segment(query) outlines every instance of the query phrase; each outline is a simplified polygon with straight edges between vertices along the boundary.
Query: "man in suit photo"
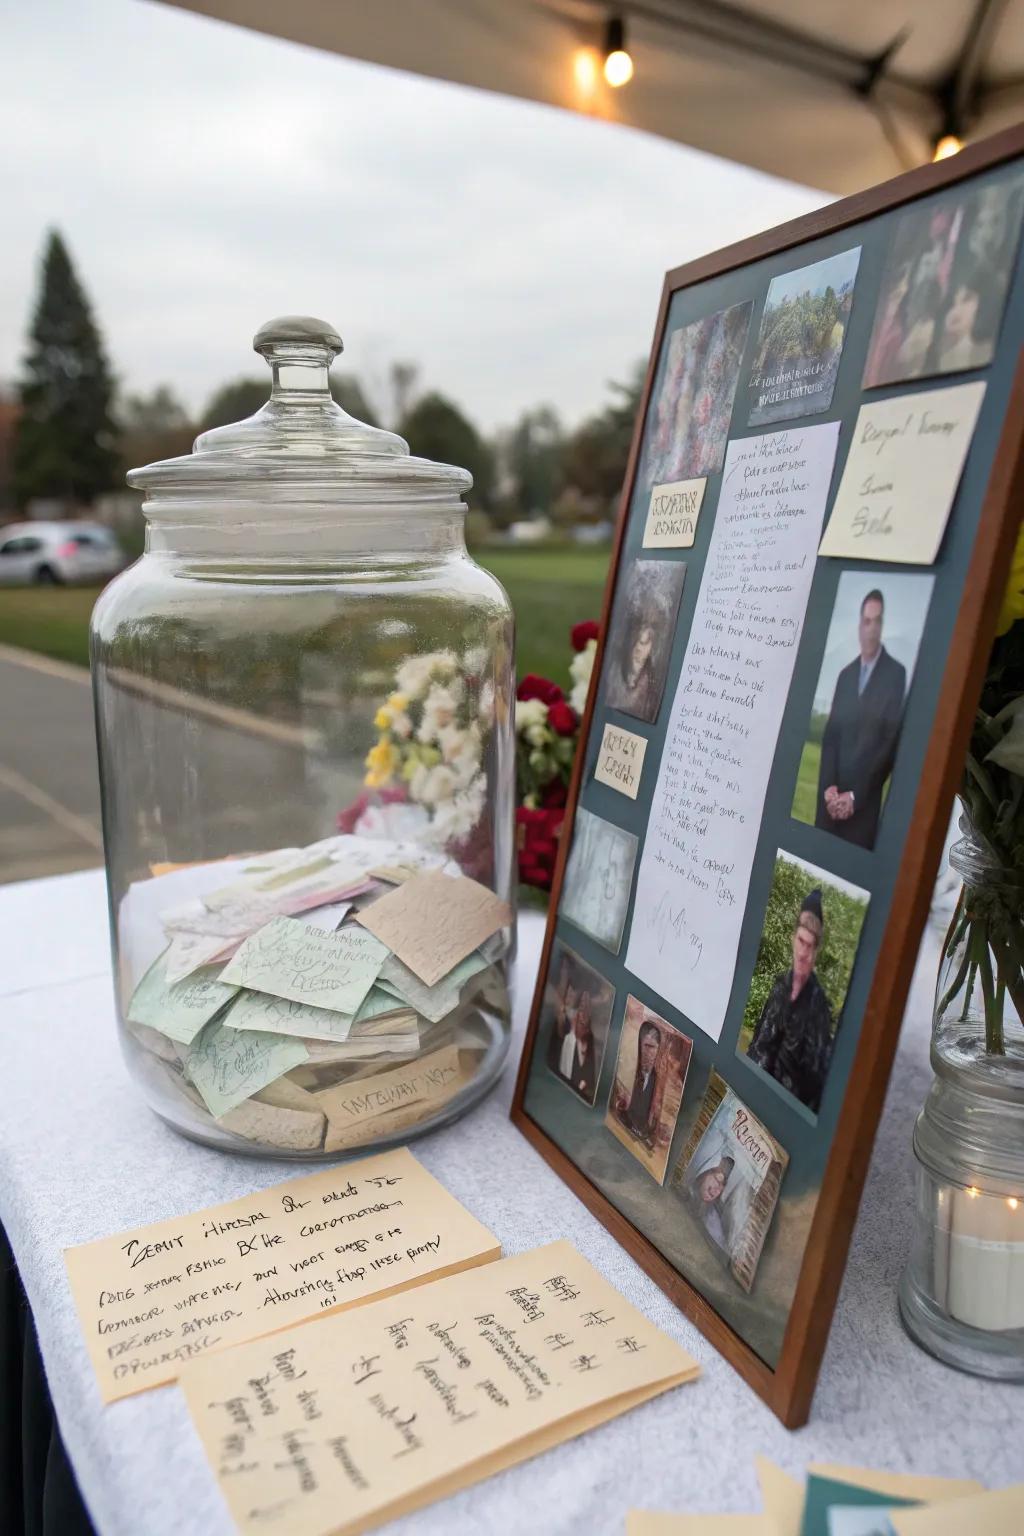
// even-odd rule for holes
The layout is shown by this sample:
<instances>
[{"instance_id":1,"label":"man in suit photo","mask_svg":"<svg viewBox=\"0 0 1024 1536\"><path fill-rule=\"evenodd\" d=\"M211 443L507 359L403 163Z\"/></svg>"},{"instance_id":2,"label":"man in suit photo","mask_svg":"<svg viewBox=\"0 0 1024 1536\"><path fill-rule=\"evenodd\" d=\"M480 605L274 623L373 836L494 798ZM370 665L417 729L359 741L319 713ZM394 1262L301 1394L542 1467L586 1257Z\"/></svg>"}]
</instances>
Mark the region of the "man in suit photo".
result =
<instances>
[{"instance_id":1,"label":"man in suit photo","mask_svg":"<svg viewBox=\"0 0 1024 1536\"><path fill-rule=\"evenodd\" d=\"M858 629L860 654L839 672L822 742L815 826L867 849L875 846L884 788L892 770L901 728L907 683L906 668L887 652L882 642L884 599L878 588L870 590L861 601Z\"/></svg>"}]
</instances>

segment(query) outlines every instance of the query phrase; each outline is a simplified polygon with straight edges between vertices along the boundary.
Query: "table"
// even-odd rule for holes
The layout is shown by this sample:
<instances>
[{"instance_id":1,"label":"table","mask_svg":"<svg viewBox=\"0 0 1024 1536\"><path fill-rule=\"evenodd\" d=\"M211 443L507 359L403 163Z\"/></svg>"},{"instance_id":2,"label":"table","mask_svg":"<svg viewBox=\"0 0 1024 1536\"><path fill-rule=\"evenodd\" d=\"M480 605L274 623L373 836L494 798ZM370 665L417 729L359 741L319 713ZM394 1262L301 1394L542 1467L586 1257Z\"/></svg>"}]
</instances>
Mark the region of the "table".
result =
<instances>
[{"instance_id":1,"label":"table","mask_svg":"<svg viewBox=\"0 0 1024 1536\"><path fill-rule=\"evenodd\" d=\"M634 1304L701 1361L703 1377L590 1434L388 1527L395 1536L455 1536L464 1532L621 1533L629 1506L702 1512L760 1508L753 1459L760 1452L797 1475L816 1459L974 1478L995 1487L1021 1477L1020 1390L956 1374L913 1347L897 1322L896 1285L909 1238L912 1204L911 1126L928 1087L927 1036L938 940L931 932L922 947L883 1120L809 1426L787 1433L507 1121L514 1067L487 1101L464 1121L415 1144L416 1156L513 1252L567 1236ZM103 1408L73 1308L61 1255L64 1247L244 1194L305 1172L306 1165L228 1156L183 1141L153 1116L127 1078L114 1033L104 877L96 871L0 888L0 989L3 1042L3 1113L0 1117L0 1210L32 1309L57 1418L82 1492L100 1536L226 1536L233 1529L176 1387L165 1387ZM543 934L539 914L521 918L513 1062L522 1036Z\"/></svg>"}]
</instances>

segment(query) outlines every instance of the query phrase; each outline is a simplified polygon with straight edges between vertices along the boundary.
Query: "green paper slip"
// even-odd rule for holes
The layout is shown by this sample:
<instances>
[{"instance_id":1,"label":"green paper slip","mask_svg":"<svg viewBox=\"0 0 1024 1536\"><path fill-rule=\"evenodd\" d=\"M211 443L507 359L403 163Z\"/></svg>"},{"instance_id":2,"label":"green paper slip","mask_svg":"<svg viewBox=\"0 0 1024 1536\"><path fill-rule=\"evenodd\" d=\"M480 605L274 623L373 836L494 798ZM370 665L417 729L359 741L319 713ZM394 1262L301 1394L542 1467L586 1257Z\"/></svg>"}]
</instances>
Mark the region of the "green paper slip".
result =
<instances>
[{"instance_id":1,"label":"green paper slip","mask_svg":"<svg viewBox=\"0 0 1024 1536\"><path fill-rule=\"evenodd\" d=\"M312 929L299 920L277 916L247 938L221 973L221 981L303 1004L346 1014L355 1014L366 997L388 954L386 946L365 930L355 925L333 933Z\"/></svg>"},{"instance_id":2,"label":"green paper slip","mask_svg":"<svg viewBox=\"0 0 1024 1536\"><path fill-rule=\"evenodd\" d=\"M901 1498L827 1478L811 1473L808 1477L800 1536L833 1536L829 1515L829 1510L854 1507L865 1511L864 1536L891 1536L892 1528L884 1511L890 1508L916 1506L919 1500ZM873 1519L870 1514L871 1509L879 1512ZM855 1536L851 1530L847 1536Z\"/></svg>"},{"instance_id":3,"label":"green paper slip","mask_svg":"<svg viewBox=\"0 0 1024 1536\"><path fill-rule=\"evenodd\" d=\"M170 985L166 978L166 950L154 963L139 982L127 1009L129 1021L151 1027L180 1044L189 1045L217 1012L234 997L238 990L237 986L224 984L219 978L219 968L208 967Z\"/></svg>"},{"instance_id":4,"label":"green paper slip","mask_svg":"<svg viewBox=\"0 0 1024 1536\"><path fill-rule=\"evenodd\" d=\"M242 990L220 1022L227 1028L238 1030L253 1030L294 1037L309 1037L338 1043L347 1039L353 1023L353 1015L297 1002L262 992Z\"/></svg>"},{"instance_id":5,"label":"green paper slip","mask_svg":"<svg viewBox=\"0 0 1024 1536\"><path fill-rule=\"evenodd\" d=\"M220 1117L296 1066L308 1060L308 1052L298 1040L263 1031L230 1029L219 1023L210 1023L189 1048L185 1063L186 1072L214 1116Z\"/></svg>"},{"instance_id":6,"label":"green paper slip","mask_svg":"<svg viewBox=\"0 0 1024 1536\"><path fill-rule=\"evenodd\" d=\"M443 979L432 986L427 986L394 954L388 955L380 971L379 982L381 987L391 991L429 1021L436 1024L457 1006L462 988L467 981L491 964L478 950L459 962Z\"/></svg>"}]
</instances>

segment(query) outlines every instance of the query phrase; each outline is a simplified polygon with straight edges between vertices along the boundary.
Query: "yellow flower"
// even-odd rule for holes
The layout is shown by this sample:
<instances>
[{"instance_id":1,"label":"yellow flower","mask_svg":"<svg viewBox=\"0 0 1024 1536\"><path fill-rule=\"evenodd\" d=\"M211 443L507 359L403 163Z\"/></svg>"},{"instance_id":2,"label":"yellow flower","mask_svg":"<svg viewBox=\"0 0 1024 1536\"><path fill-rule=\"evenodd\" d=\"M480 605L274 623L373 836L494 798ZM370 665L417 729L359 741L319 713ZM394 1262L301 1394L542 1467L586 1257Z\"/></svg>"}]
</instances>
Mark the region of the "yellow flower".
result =
<instances>
[{"instance_id":1,"label":"yellow flower","mask_svg":"<svg viewBox=\"0 0 1024 1536\"><path fill-rule=\"evenodd\" d=\"M387 730L390 726L392 722L392 713L389 707L385 706L381 706L376 712L374 718L374 724L377 729L381 731Z\"/></svg>"},{"instance_id":2,"label":"yellow flower","mask_svg":"<svg viewBox=\"0 0 1024 1536\"><path fill-rule=\"evenodd\" d=\"M375 780L370 787L381 787L390 780L399 761L399 755L393 745L387 737L382 736L378 742L368 753L365 760L365 765L369 772L364 780L369 786L371 777Z\"/></svg>"},{"instance_id":3,"label":"yellow flower","mask_svg":"<svg viewBox=\"0 0 1024 1536\"><path fill-rule=\"evenodd\" d=\"M408 696L401 692L395 692L387 700L387 708L394 713L401 713L407 708L409 701Z\"/></svg>"},{"instance_id":4,"label":"yellow flower","mask_svg":"<svg viewBox=\"0 0 1024 1536\"><path fill-rule=\"evenodd\" d=\"M1019 531L1006 590L1004 594L997 625L997 634L1004 635L1016 621L1024 619L1024 524Z\"/></svg>"}]
</instances>

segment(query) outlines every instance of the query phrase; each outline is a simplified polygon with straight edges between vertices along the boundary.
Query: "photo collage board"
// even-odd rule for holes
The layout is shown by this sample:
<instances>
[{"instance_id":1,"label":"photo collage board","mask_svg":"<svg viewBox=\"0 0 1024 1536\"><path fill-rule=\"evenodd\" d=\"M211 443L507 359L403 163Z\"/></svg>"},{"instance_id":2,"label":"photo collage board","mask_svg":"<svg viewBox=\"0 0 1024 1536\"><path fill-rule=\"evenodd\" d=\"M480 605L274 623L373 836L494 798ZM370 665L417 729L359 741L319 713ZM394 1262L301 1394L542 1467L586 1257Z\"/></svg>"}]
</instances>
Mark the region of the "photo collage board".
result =
<instances>
[{"instance_id":1,"label":"photo collage board","mask_svg":"<svg viewBox=\"0 0 1024 1536\"><path fill-rule=\"evenodd\" d=\"M984 502L1011 398L1024 326L1024 163L1011 158L887 208L670 291L632 472L572 813L570 848L555 899L513 1115L654 1249L769 1373L779 1369L826 1167L858 1059L861 1029L913 824Z\"/></svg>"}]
</instances>

